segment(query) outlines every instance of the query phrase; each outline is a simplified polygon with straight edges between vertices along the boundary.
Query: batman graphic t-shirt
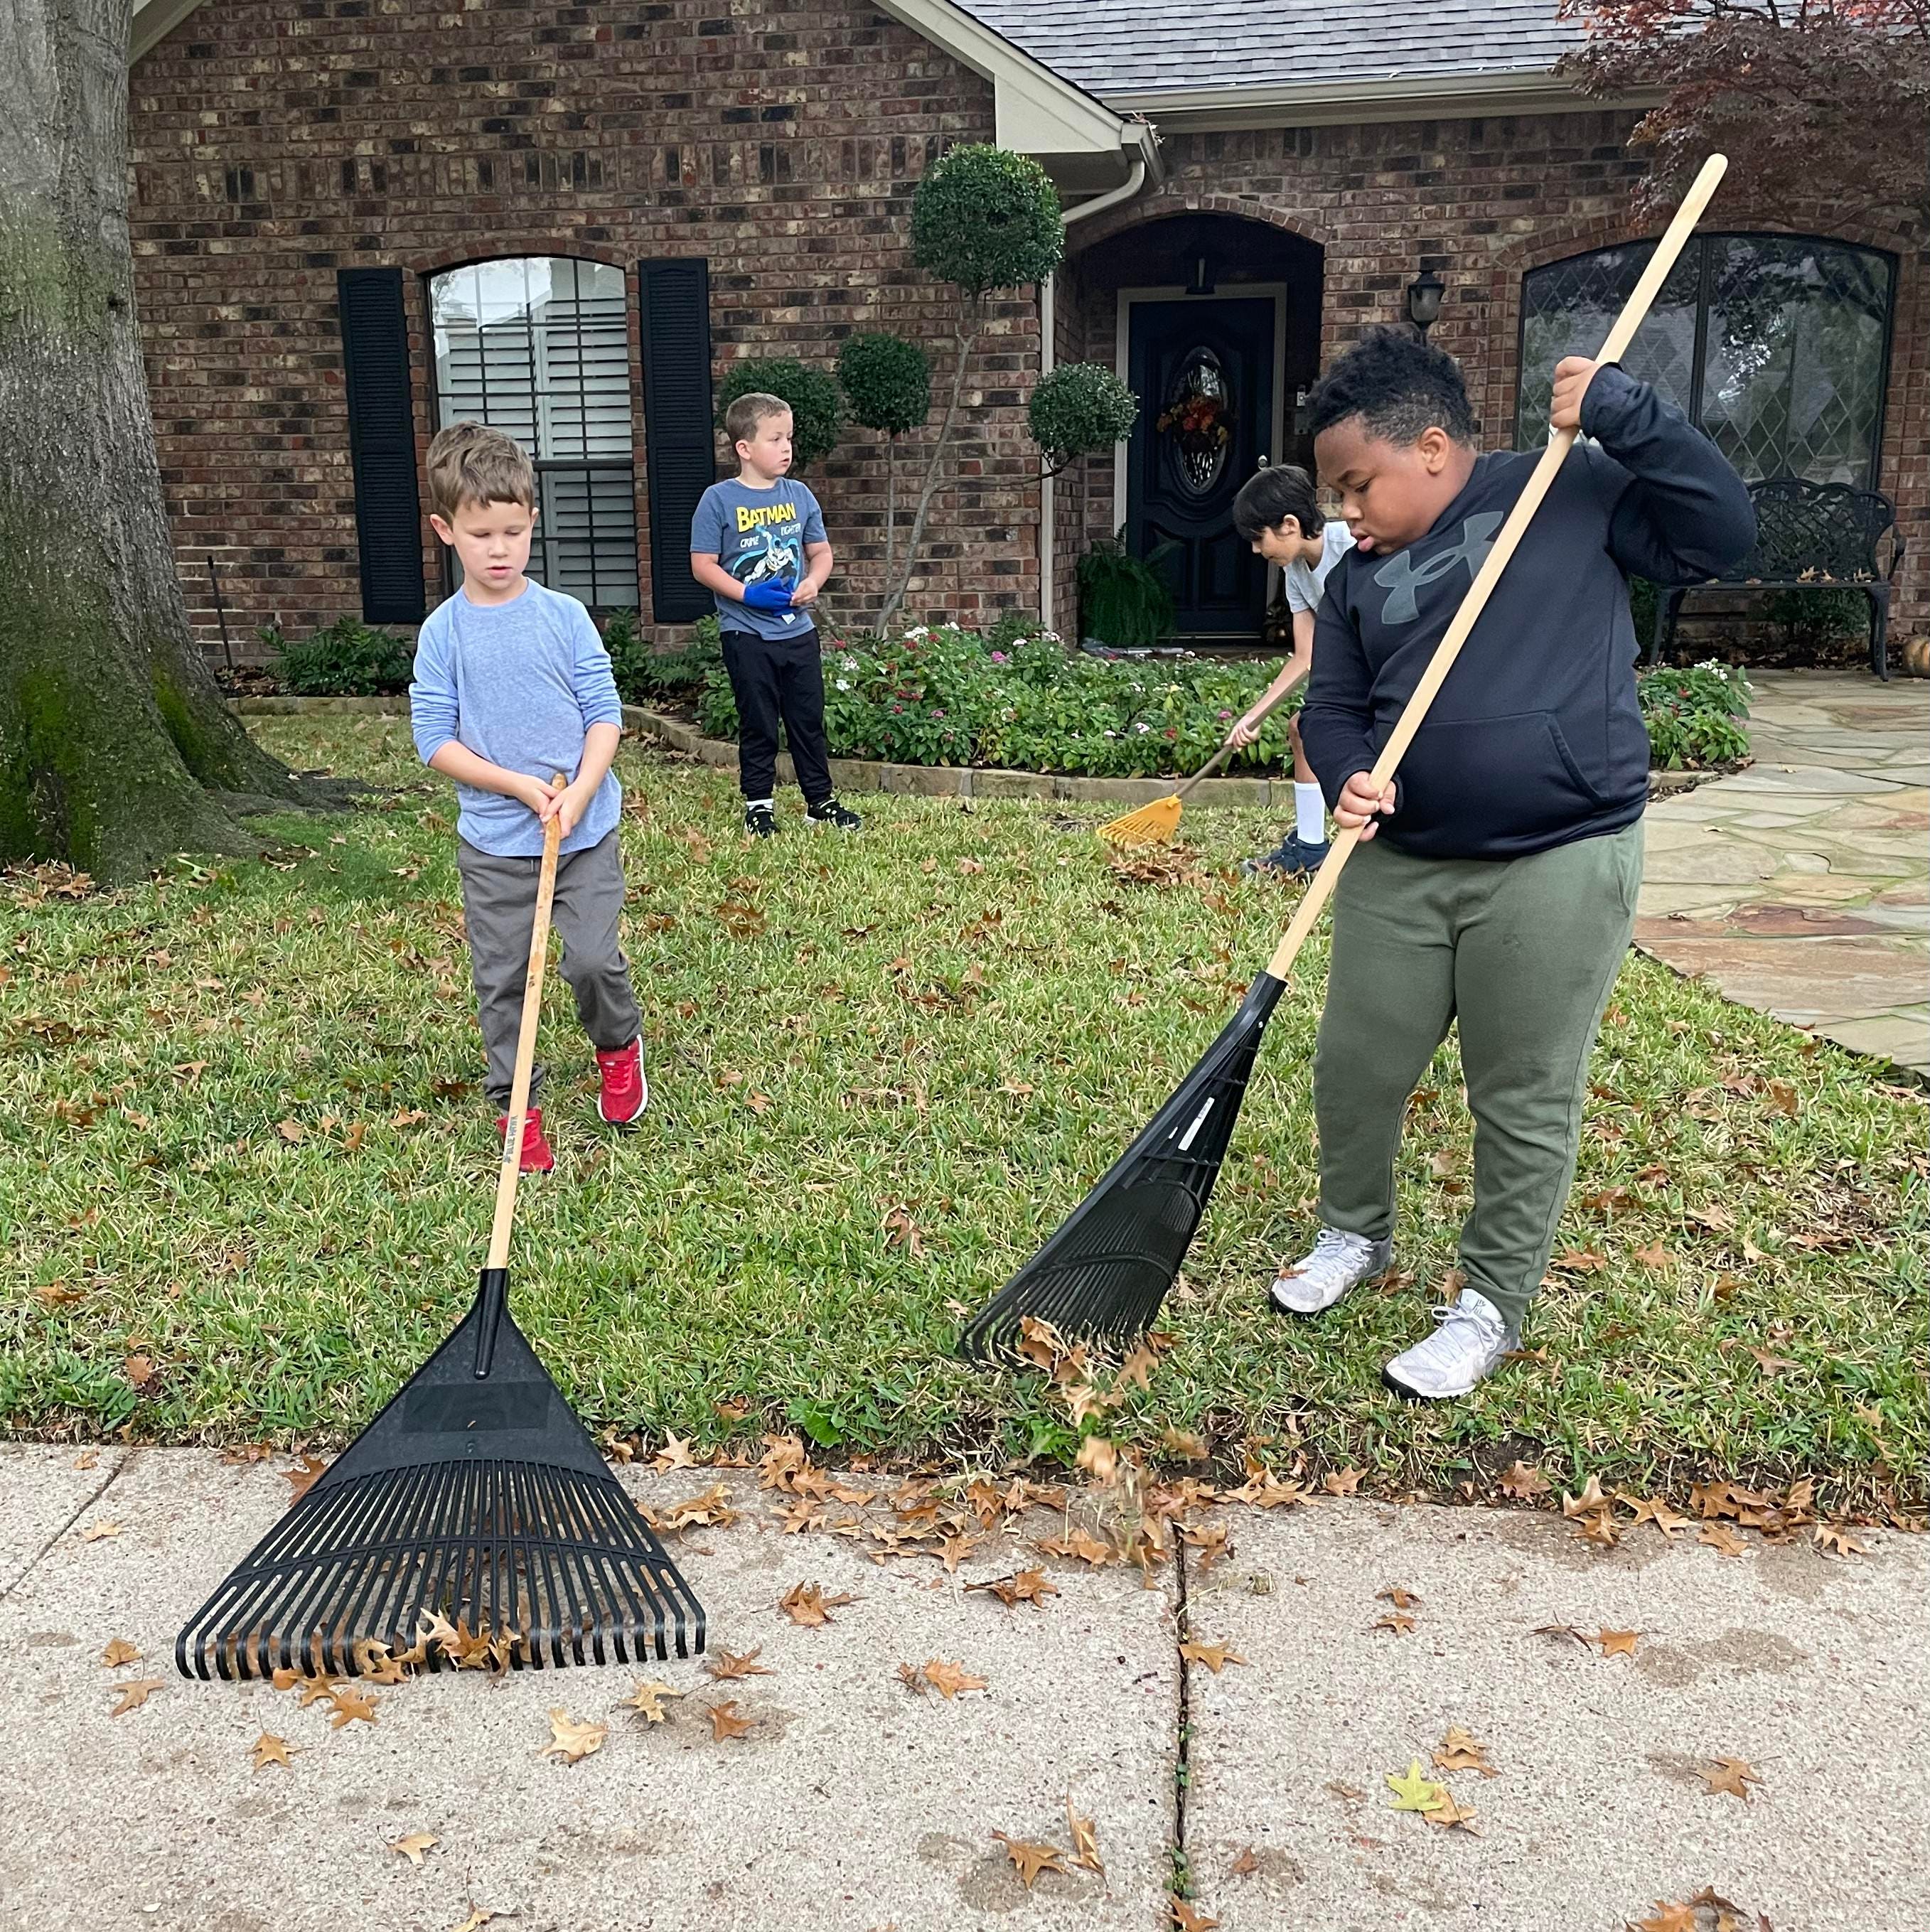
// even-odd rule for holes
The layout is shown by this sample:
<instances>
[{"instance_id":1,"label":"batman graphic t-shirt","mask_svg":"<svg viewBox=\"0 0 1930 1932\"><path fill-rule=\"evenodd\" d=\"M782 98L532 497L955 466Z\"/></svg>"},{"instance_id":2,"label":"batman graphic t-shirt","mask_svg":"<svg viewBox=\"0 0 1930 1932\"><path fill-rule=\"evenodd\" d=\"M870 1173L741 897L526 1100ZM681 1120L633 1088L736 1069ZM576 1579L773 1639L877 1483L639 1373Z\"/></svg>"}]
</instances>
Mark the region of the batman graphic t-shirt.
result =
<instances>
[{"instance_id":1,"label":"batman graphic t-shirt","mask_svg":"<svg viewBox=\"0 0 1930 1932\"><path fill-rule=\"evenodd\" d=\"M772 580L794 590L804 576L806 547L827 541L821 510L808 487L784 478L767 489L754 488L735 478L715 483L704 493L693 518L690 548L694 554L715 554L725 571L745 586ZM720 595L716 598L718 614L726 629L750 632L771 639L806 634L813 627L809 608L760 610Z\"/></svg>"}]
</instances>

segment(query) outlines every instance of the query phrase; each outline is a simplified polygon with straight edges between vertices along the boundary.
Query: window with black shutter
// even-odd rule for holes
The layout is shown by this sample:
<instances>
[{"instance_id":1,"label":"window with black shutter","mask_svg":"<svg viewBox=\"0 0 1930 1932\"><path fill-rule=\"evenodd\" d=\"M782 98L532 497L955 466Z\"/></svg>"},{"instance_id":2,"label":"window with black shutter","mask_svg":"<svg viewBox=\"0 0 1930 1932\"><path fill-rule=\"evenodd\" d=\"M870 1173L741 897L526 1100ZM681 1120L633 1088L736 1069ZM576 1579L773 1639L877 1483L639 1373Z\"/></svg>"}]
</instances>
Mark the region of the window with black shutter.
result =
<instances>
[{"instance_id":1,"label":"window with black shutter","mask_svg":"<svg viewBox=\"0 0 1930 1932\"><path fill-rule=\"evenodd\" d=\"M714 598L692 576L689 563L691 521L700 498L716 476L713 403L707 262L702 259L647 259L638 264L653 620L662 623L692 622L713 610Z\"/></svg>"},{"instance_id":2,"label":"window with black shutter","mask_svg":"<svg viewBox=\"0 0 1930 1932\"><path fill-rule=\"evenodd\" d=\"M354 488L363 617L371 623L416 623L426 614L423 542L402 271L395 267L338 270L338 304Z\"/></svg>"}]
</instances>

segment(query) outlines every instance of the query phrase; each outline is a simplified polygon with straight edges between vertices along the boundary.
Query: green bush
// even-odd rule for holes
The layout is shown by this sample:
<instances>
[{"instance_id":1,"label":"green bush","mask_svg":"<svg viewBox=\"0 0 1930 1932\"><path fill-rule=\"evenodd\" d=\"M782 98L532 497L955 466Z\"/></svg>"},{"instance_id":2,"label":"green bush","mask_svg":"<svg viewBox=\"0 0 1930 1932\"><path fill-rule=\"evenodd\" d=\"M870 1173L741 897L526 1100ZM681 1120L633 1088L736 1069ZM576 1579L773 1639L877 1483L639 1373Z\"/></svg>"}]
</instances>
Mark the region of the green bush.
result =
<instances>
[{"instance_id":1,"label":"green bush","mask_svg":"<svg viewBox=\"0 0 1930 1932\"><path fill-rule=\"evenodd\" d=\"M778 396L791 406L794 416L793 470L800 471L827 456L837 444L841 402L837 382L830 375L791 358L743 360L731 365L725 375L719 397L717 420L720 428L730 404L743 394L759 392Z\"/></svg>"},{"instance_id":2,"label":"green bush","mask_svg":"<svg viewBox=\"0 0 1930 1932\"><path fill-rule=\"evenodd\" d=\"M1130 435L1139 410L1136 395L1111 369L1101 364L1074 362L1058 365L1036 384L1028 405L1028 425L1054 474L1079 457L1107 450Z\"/></svg>"},{"instance_id":3,"label":"green bush","mask_svg":"<svg viewBox=\"0 0 1930 1932\"><path fill-rule=\"evenodd\" d=\"M1748 716L1751 691L1743 671L1711 662L1688 668L1662 667L1638 676L1638 694L1650 742L1652 766L1662 770L1710 768L1733 765L1748 756L1748 738L1742 722Z\"/></svg>"},{"instance_id":4,"label":"green bush","mask_svg":"<svg viewBox=\"0 0 1930 1932\"><path fill-rule=\"evenodd\" d=\"M831 642L824 652L827 734L833 754L920 764L971 764L1107 776L1190 774L1213 756L1231 724L1256 700L1279 668L1279 661L1213 661L1181 652L1154 658L1108 658L1067 650L1055 635L1003 623L989 636L947 625L915 627L895 640L871 636ZM1747 680L1721 666L1647 674L1640 690L1658 765L1725 764L1746 754ZM1255 745L1235 755L1232 770L1283 770L1288 756L1287 717L1299 707L1303 685L1266 718ZM712 736L735 738L739 722L728 682L719 664L706 677L698 710L701 728Z\"/></svg>"},{"instance_id":5,"label":"green bush","mask_svg":"<svg viewBox=\"0 0 1930 1932\"><path fill-rule=\"evenodd\" d=\"M955 285L975 303L994 290L1042 282L1057 267L1065 248L1064 220L1059 197L1050 177L1036 160L994 146L969 143L949 149L926 170L914 194L911 224L914 262L922 270Z\"/></svg>"},{"instance_id":6,"label":"green bush","mask_svg":"<svg viewBox=\"0 0 1930 1932\"><path fill-rule=\"evenodd\" d=\"M917 428L926 422L931 408L931 375L929 360L922 349L905 338L889 332L860 332L848 338L839 353L836 376L854 421L863 427L894 436Z\"/></svg>"},{"instance_id":7,"label":"green bush","mask_svg":"<svg viewBox=\"0 0 1930 1932\"><path fill-rule=\"evenodd\" d=\"M602 635L620 696L626 703L643 704L667 698L692 698L701 690L708 673L722 665L720 627L714 614L698 620L689 644L671 652L656 650L641 636L635 612L617 611L606 618Z\"/></svg>"},{"instance_id":8,"label":"green bush","mask_svg":"<svg viewBox=\"0 0 1930 1932\"><path fill-rule=\"evenodd\" d=\"M1176 546L1171 544L1160 545L1144 560L1133 556L1117 538L1096 541L1076 566L1081 636L1122 650L1156 646L1172 634L1175 620L1175 606L1167 580L1158 566Z\"/></svg>"},{"instance_id":9,"label":"green bush","mask_svg":"<svg viewBox=\"0 0 1930 1932\"><path fill-rule=\"evenodd\" d=\"M259 634L273 655L277 680L290 694L313 696L389 695L401 692L409 686L413 664L411 644L387 631L346 617L298 642L286 639L278 625L264 626Z\"/></svg>"}]
</instances>

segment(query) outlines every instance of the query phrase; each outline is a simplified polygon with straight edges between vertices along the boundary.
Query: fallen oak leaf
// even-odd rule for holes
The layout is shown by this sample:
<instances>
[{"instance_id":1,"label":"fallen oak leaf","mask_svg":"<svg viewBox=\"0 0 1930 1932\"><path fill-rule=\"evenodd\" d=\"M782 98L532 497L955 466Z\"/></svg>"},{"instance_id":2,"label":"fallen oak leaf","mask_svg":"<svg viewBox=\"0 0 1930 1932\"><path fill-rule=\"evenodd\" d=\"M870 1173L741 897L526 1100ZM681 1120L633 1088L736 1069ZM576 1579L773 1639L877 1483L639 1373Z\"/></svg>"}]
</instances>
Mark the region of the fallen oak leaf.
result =
<instances>
[{"instance_id":1,"label":"fallen oak leaf","mask_svg":"<svg viewBox=\"0 0 1930 1932\"><path fill-rule=\"evenodd\" d=\"M272 1765L292 1769L291 1749L284 1739L277 1735L263 1732L258 1737L252 1748L252 1769L257 1772Z\"/></svg>"},{"instance_id":2,"label":"fallen oak leaf","mask_svg":"<svg viewBox=\"0 0 1930 1932\"><path fill-rule=\"evenodd\" d=\"M117 1718L144 1705L153 1692L164 1687L165 1680L158 1679L125 1680L113 1687L116 1700L108 1714Z\"/></svg>"},{"instance_id":3,"label":"fallen oak leaf","mask_svg":"<svg viewBox=\"0 0 1930 1932\"><path fill-rule=\"evenodd\" d=\"M989 1592L1009 1609L1022 1600L1042 1608L1044 1597L1059 1594L1056 1586L1049 1582L1041 1570L1034 1569L1016 1572L1004 1577L965 1585L966 1592Z\"/></svg>"},{"instance_id":4,"label":"fallen oak leaf","mask_svg":"<svg viewBox=\"0 0 1930 1932\"><path fill-rule=\"evenodd\" d=\"M1347 1496L1356 1494L1365 1472L1360 1469L1350 1468L1337 1472L1330 1472L1322 1477L1322 1486L1328 1494L1337 1496Z\"/></svg>"},{"instance_id":5,"label":"fallen oak leaf","mask_svg":"<svg viewBox=\"0 0 1930 1932\"><path fill-rule=\"evenodd\" d=\"M326 1460L305 1454L298 1458L295 1468L282 1473L291 1487L290 1504L305 1497L314 1483L329 1466Z\"/></svg>"},{"instance_id":6,"label":"fallen oak leaf","mask_svg":"<svg viewBox=\"0 0 1930 1932\"><path fill-rule=\"evenodd\" d=\"M713 1742L740 1740L752 1728L755 1720L737 1715L737 1702L734 1700L704 1707L713 1725Z\"/></svg>"},{"instance_id":7,"label":"fallen oak leaf","mask_svg":"<svg viewBox=\"0 0 1930 1932\"><path fill-rule=\"evenodd\" d=\"M1451 1793L1445 1793L1441 1804L1425 1809L1422 1814L1428 1823L1442 1828L1457 1828L1477 1837L1483 1833L1474 1810L1460 1808Z\"/></svg>"},{"instance_id":8,"label":"fallen oak leaf","mask_svg":"<svg viewBox=\"0 0 1930 1932\"><path fill-rule=\"evenodd\" d=\"M119 1521L95 1521L80 1532L80 1540L85 1543L92 1543L104 1540L117 1538L124 1533L124 1527Z\"/></svg>"},{"instance_id":9,"label":"fallen oak leaf","mask_svg":"<svg viewBox=\"0 0 1930 1932\"><path fill-rule=\"evenodd\" d=\"M1106 1868L1098 1852L1094 1820L1079 1816L1073 1807L1070 1792L1067 1793L1065 1805L1073 1864L1103 1876Z\"/></svg>"},{"instance_id":10,"label":"fallen oak leaf","mask_svg":"<svg viewBox=\"0 0 1930 1932\"><path fill-rule=\"evenodd\" d=\"M1114 1444L1103 1436L1091 1434L1082 1442L1076 1458L1076 1465L1101 1484L1110 1483L1116 1474L1118 1458Z\"/></svg>"},{"instance_id":11,"label":"fallen oak leaf","mask_svg":"<svg viewBox=\"0 0 1930 1932\"><path fill-rule=\"evenodd\" d=\"M1652 1916L1634 1922L1634 1932L1697 1932L1696 1915L1692 1906L1679 1903L1657 1900L1654 1904Z\"/></svg>"},{"instance_id":12,"label":"fallen oak leaf","mask_svg":"<svg viewBox=\"0 0 1930 1932\"><path fill-rule=\"evenodd\" d=\"M1500 1487L1505 1493L1519 1500L1528 1500L1550 1491L1553 1486L1547 1478L1538 1470L1517 1460L1500 1480Z\"/></svg>"},{"instance_id":13,"label":"fallen oak leaf","mask_svg":"<svg viewBox=\"0 0 1930 1932\"><path fill-rule=\"evenodd\" d=\"M640 1681L635 1684L629 1696L620 1701L624 1706L633 1708L641 1713L647 1724L659 1724L666 1721L667 1715L662 1706L664 1698L681 1698L684 1694L662 1682Z\"/></svg>"},{"instance_id":14,"label":"fallen oak leaf","mask_svg":"<svg viewBox=\"0 0 1930 1932\"><path fill-rule=\"evenodd\" d=\"M114 1668L138 1660L142 1654L139 1649L124 1639L117 1636L110 1641L103 1651L100 1660L104 1666Z\"/></svg>"},{"instance_id":15,"label":"fallen oak leaf","mask_svg":"<svg viewBox=\"0 0 1930 1932\"><path fill-rule=\"evenodd\" d=\"M920 1668L920 1675L948 1702L962 1692L988 1688L988 1681L966 1672L959 1661L948 1661L935 1658L926 1661Z\"/></svg>"},{"instance_id":16,"label":"fallen oak leaf","mask_svg":"<svg viewBox=\"0 0 1930 1932\"><path fill-rule=\"evenodd\" d=\"M1190 1641L1181 1643L1179 1654L1188 1661L1202 1664L1217 1676L1229 1664L1246 1665L1248 1660L1241 1654L1224 1644Z\"/></svg>"},{"instance_id":17,"label":"fallen oak leaf","mask_svg":"<svg viewBox=\"0 0 1930 1932\"><path fill-rule=\"evenodd\" d=\"M659 1472L667 1473L676 1469L696 1466L696 1460L689 1441L671 1434L667 1436L665 1444L651 1460L650 1467Z\"/></svg>"},{"instance_id":18,"label":"fallen oak leaf","mask_svg":"<svg viewBox=\"0 0 1930 1932\"><path fill-rule=\"evenodd\" d=\"M1061 1861L1064 1855L1060 1848L1037 1842L1013 1840L1001 1832L993 1832L991 1837L1005 1845L1007 1854L1028 1892L1042 1871L1064 1872L1065 1868Z\"/></svg>"},{"instance_id":19,"label":"fallen oak leaf","mask_svg":"<svg viewBox=\"0 0 1930 1932\"><path fill-rule=\"evenodd\" d=\"M590 1721L578 1722L563 1707L552 1707L548 1713L552 1735L551 1742L540 1750L539 1756L555 1756L565 1762L573 1764L599 1750L608 1737L607 1726Z\"/></svg>"},{"instance_id":20,"label":"fallen oak leaf","mask_svg":"<svg viewBox=\"0 0 1930 1932\"><path fill-rule=\"evenodd\" d=\"M1598 1475L1591 1474L1580 1493L1571 1496L1565 1492L1562 1494L1562 1506L1564 1516L1574 1518L1609 1509L1611 1500L1601 1492Z\"/></svg>"},{"instance_id":21,"label":"fallen oak leaf","mask_svg":"<svg viewBox=\"0 0 1930 1932\"><path fill-rule=\"evenodd\" d=\"M1643 1633L1638 1630L1610 1630L1604 1628L1598 1630L1595 1640L1604 1658L1616 1655L1634 1656L1637 1640Z\"/></svg>"},{"instance_id":22,"label":"fallen oak leaf","mask_svg":"<svg viewBox=\"0 0 1930 1932\"><path fill-rule=\"evenodd\" d=\"M1175 1894L1169 1896L1169 1907L1172 1924L1178 1932L1210 1932L1222 1923L1217 1917L1210 1916Z\"/></svg>"},{"instance_id":23,"label":"fallen oak leaf","mask_svg":"<svg viewBox=\"0 0 1930 1932\"><path fill-rule=\"evenodd\" d=\"M1742 1538L1720 1522L1711 1521L1702 1524L1697 1538L1698 1543L1715 1548L1720 1555L1727 1557L1741 1557L1747 1546Z\"/></svg>"},{"instance_id":24,"label":"fallen oak leaf","mask_svg":"<svg viewBox=\"0 0 1930 1932\"><path fill-rule=\"evenodd\" d=\"M1499 1775L1496 1768L1488 1762L1486 1748L1461 1726L1451 1726L1442 1743L1433 1754L1435 1767L1447 1771L1474 1770L1486 1778Z\"/></svg>"},{"instance_id":25,"label":"fallen oak leaf","mask_svg":"<svg viewBox=\"0 0 1930 1932\"><path fill-rule=\"evenodd\" d=\"M1411 1634L1416 1628L1418 1620L1412 1617L1397 1612L1391 1612L1379 1618L1372 1627L1375 1630L1385 1630L1397 1636Z\"/></svg>"},{"instance_id":26,"label":"fallen oak leaf","mask_svg":"<svg viewBox=\"0 0 1930 1932\"><path fill-rule=\"evenodd\" d=\"M392 1852L407 1857L413 1866L420 1869L427 1851L438 1846L440 1840L434 1835L425 1832L418 1832L390 1843L389 1847Z\"/></svg>"},{"instance_id":27,"label":"fallen oak leaf","mask_svg":"<svg viewBox=\"0 0 1930 1932\"><path fill-rule=\"evenodd\" d=\"M1259 1862L1252 1846L1247 1845L1238 1853L1229 1867L1229 1875L1241 1876L1249 1876L1259 1869Z\"/></svg>"},{"instance_id":28,"label":"fallen oak leaf","mask_svg":"<svg viewBox=\"0 0 1930 1932\"><path fill-rule=\"evenodd\" d=\"M1390 1808L1398 1811L1424 1813L1438 1808L1449 1795L1445 1786L1425 1778L1418 1756L1413 1758L1405 1774L1385 1774L1385 1783L1396 1794Z\"/></svg>"},{"instance_id":29,"label":"fallen oak leaf","mask_svg":"<svg viewBox=\"0 0 1930 1932\"><path fill-rule=\"evenodd\" d=\"M849 1592L826 1595L819 1583L811 1582L797 1583L779 1600L778 1606L799 1627L819 1628L830 1622L830 1610L856 1600Z\"/></svg>"},{"instance_id":30,"label":"fallen oak leaf","mask_svg":"<svg viewBox=\"0 0 1930 1932\"><path fill-rule=\"evenodd\" d=\"M1376 1600L1387 1600L1393 1604L1396 1610L1403 1612L1421 1605L1423 1601L1418 1594L1398 1586L1390 1586L1376 1593Z\"/></svg>"},{"instance_id":31,"label":"fallen oak leaf","mask_svg":"<svg viewBox=\"0 0 1930 1932\"><path fill-rule=\"evenodd\" d=\"M721 1648L707 1656L704 1666L707 1675L719 1681L739 1681L755 1675L776 1674L773 1669L756 1662L763 1647L760 1645L740 1655Z\"/></svg>"},{"instance_id":32,"label":"fallen oak leaf","mask_svg":"<svg viewBox=\"0 0 1930 1932\"><path fill-rule=\"evenodd\" d=\"M1747 1802L1751 1796L1750 1786L1761 1784L1762 1779L1744 1760L1722 1755L1706 1768L1698 1768L1696 1774L1705 1780L1709 1796L1727 1792Z\"/></svg>"},{"instance_id":33,"label":"fallen oak leaf","mask_svg":"<svg viewBox=\"0 0 1930 1932\"><path fill-rule=\"evenodd\" d=\"M329 1693L334 1709L329 1720L331 1729L341 1730L353 1722L361 1721L374 1726L376 1721L376 1712L380 1700L356 1686L342 1686Z\"/></svg>"},{"instance_id":34,"label":"fallen oak leaf","mask_svg":"<svg viewBox=\"0 0 1930 1932\"><path fill-rule=\"evenodd\" d=\"M1812 1533L1814 1546L1822 1551L1833 1550L1837 1555L1847 1557L1868 1553L1869 1546L1851 1534L1847 1528L1841 1525L1820 1522L1815 1525Z\"/></svg>"}]
</instances>

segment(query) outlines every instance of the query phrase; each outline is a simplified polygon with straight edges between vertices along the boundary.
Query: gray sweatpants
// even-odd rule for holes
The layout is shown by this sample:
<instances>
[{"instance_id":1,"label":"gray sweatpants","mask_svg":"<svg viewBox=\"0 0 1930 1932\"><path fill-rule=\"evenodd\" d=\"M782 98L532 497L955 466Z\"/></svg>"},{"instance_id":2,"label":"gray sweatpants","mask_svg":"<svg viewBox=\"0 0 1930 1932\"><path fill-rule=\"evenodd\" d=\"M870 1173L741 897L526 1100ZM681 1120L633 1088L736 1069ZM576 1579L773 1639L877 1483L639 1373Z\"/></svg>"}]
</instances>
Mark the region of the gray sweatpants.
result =
<instances>
[{"instance_id":1,"label":"gray sweatpants","mask_svg":"<svg viewBox=\"0 0 1930 1932\"><path fill-rule=\"evenodd\" d=\"M532 936L539 858L490 855L459 838L457 856L479 1018L488 1057L486 1092L495 1106L506 1107L510 1094ZM580 1019L596 1048L607 1051L625 1046L641 1034L641 1019L618 931L626 890L614 829L596 844L559 859L553 907L553 930L563 944L560 971L573 992ZM545 1072L539 1063L533 1072L531 1101L534 1103Z\"/></svg>"}]
</instances>

